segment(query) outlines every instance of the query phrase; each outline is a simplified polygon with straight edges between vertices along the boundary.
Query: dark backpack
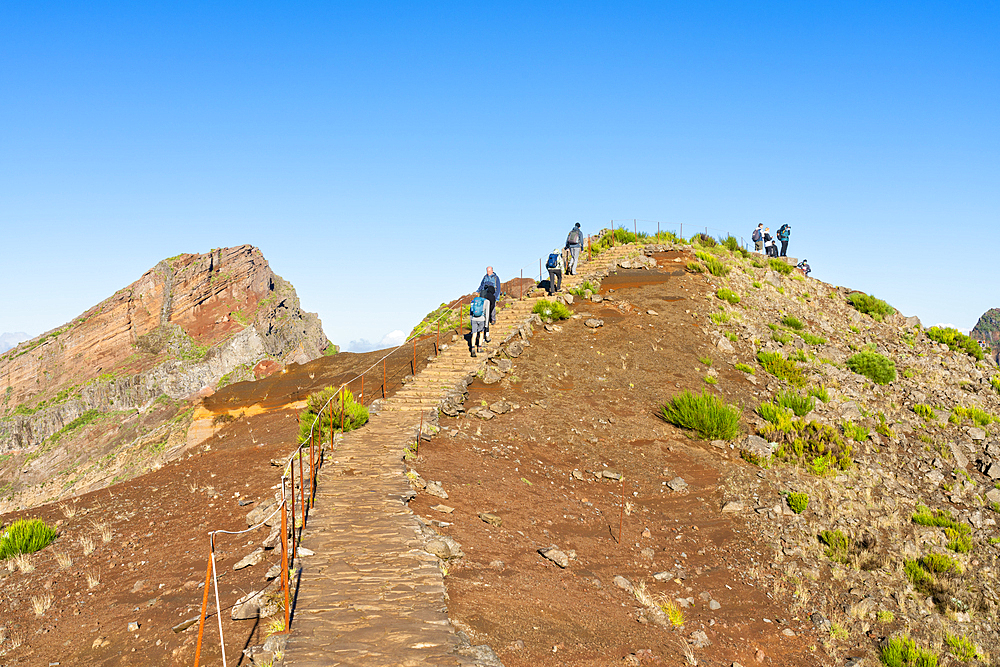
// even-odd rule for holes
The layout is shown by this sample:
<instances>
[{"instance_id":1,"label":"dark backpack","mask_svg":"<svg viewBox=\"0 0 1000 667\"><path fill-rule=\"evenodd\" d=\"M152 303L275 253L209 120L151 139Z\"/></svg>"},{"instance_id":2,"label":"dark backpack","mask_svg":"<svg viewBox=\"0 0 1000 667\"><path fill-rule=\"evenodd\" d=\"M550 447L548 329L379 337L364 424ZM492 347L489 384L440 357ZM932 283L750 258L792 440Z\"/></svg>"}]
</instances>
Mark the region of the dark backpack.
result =
<instances>
[{"instance_id":1,"label":"dark backpack","mask_svg":"<svg viewBox=\"0 0 1000 667\"><path fill-rule=\"evenodd\" d=\"M484 287L482 291L482 295L484 298L491 299L495 297L496 291L496 287L491 283L487 283Z\"/></svg>"},{"instance_id":2,"label":"dark backpack","mask_svg":"<svg viewBox=\"0 0 1000 667\"><path fill-rule=\"evenodd\" d=\"M787 225L783 225L777 232L777 236L778 240L785 241L789 240L789 230Z\"/></svg>"},{"instance_id":3,"label":"dark backpack","mask_svg":"<svg viewBox=\"0 0 1000 667\"><path fill-rule=\"evenodd\" d=\"M546 268L551 269L555 269L558 265L559 257L559 253L551 253L548 258L546 264Z\"/></svg>"},{"instance_id":4,"label":"dark backpack","mask_svg":"<svg viewBox=\"0 0 1000 667\"><path fill-rule=\"evenodd\" d=\"M477 297L472 300L470 307L470 313L472 317L478 318L483 316L485 299L481 297Z\"/></svg>"},{"instance_id":5,"label":"dark backpack","mask_svg":"<svg viewBox=\"0 0 1000 667\"><path fill-rule=\"evenodd\" d=\"M758 242L762 240L762 233L760 229L758 228L753 231L752 235L752 239L754 242Z\"/></svg>"},{"instance_id":6,"label":"dark backpack","mask_svg":"<svg viewBox=\"0 0 1000 667\"><path fill-rule=\"evenodd\" d=\"M574 228L569 234L567 240L568 244L576 245L580 243L581 239L581 233L578 228Z\"/></svg>"}]
</instances>

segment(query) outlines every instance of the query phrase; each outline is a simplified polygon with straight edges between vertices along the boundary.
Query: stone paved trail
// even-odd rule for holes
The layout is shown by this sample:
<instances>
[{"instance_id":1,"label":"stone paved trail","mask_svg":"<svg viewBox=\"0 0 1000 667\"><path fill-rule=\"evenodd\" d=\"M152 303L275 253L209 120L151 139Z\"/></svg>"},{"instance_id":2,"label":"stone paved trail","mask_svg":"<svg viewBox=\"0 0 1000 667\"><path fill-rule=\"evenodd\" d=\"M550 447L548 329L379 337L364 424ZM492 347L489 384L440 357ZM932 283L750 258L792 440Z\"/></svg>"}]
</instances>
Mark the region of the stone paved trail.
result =
<instances>
[{"instance_id":1,"label":"stone paved trail","mask_svg":"<svg viewBox=\"0 0 1000 667\"><path fill-rule=\"evenodd\" d=\"M437 557L422 550L426 540L419 522L405 503L412 494L403 459L405 448L416 440L422 414L429 417L458 381L485 365L486 356L471 358L466 345L460 341L445 350L398 393L384 402L383 407L364 428L346 434L320 472L315 502L300 544L315 553L300 560L302 572L284 659L286 665L300 667L351 665L374 667L430 665L491 666L501 664L488 651L465 645L448 618L444 582ZM491 350L516 333L529 316L536 299L514 300L497 314L497 324L493 326ZM602 275L631 248L615 248L587 262L582 257L578 275L564 277L564 292L589 277Z\"/></svg>"}]
</instances>

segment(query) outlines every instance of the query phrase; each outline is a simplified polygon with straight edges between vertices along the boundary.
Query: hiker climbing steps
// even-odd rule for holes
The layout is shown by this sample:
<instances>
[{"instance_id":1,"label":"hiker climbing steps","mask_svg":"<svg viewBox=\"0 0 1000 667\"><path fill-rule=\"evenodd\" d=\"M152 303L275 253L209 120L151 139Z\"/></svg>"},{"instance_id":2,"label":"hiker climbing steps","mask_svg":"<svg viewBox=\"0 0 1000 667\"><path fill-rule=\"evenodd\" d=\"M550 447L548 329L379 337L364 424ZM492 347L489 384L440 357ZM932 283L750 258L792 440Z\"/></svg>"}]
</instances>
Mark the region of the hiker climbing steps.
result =
<instances>
[{"instance_id":1,"label":"hiker climbing steps","mask_svg":"<svg viewBox=\"0 0 1000 667\"><path fill-rule=\"evenodd\" d=\"M365 427L343 435L319 472L315 503L301 537L302 558L289 638L285 650L285 665L300 667L339 665L382 667L405 665L451 665L475 667L474 650L465 644L448 619L443 576L436 557L423 550L427 539L420 520L406 506L412 492L406 476L404 454L416 442L421 422L436 409L462 379L483 369L490 355L530 320L537 297L501 299L483 356L472 357L464 337L450 342L403 388L382 402ZM614 268L618 260L637 251L635 246L612 248L592 258L582 253L577 274L564 277L564 291L590 279L598 279Z\"/></svg>"}]
</instances>

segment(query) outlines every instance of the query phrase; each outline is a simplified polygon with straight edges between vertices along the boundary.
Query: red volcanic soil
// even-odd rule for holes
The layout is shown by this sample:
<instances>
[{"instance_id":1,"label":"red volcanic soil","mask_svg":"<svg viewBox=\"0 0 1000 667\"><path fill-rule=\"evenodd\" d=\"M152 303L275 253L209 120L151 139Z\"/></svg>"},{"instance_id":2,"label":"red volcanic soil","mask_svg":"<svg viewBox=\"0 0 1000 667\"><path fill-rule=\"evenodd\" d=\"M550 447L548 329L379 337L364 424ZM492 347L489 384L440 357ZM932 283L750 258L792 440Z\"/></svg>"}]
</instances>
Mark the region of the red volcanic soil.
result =
<instances>
[{"instance_id":1,"label":"red volcanic soil","mask_svg":"<svg viewBox=\"0 0 1000 667\"><path fill-rule=\"evenodd\" d=\"M537 331L513 368L517 382L471 385L467 408L504 399L518 407L487 422L474 417L441 420L443 431L421 447L415 468L425 480L441 481L455 512L445 515L431 509L441 500L421 492L410 506L427 519L452 523L439 530L459 541L466 556L450 563L446 579L451 616L476 644L489 643L507 667L609 665L629 656L643 664L685 664L682 649L694 631L703 631L711 645L693 650L700 665L759 664L798 666L822 664L809 648L817 643L809 618L789 612L789 600L772 600L773 575L763 570L766 535L721 511L730 476L757 476L758 470L706 443L692 440L657 417L656 409L681 388L700 391L707 368L698 359L714 352L690 314L711 308L704 277L685 274L673 253L658 256L659 263L678 270L620 272L602 281L603 303L577 302L573 307L582 318L562 322L562 332ZM685 600L683 629L658 627L633 596L614 583L618 575L664 600ZM754 389L738 372L717 364L728 385L740 388L727 400L751 403ZM553 545L573 556L565 570L541 556L538 551ZM690 486L675 493L665 484L679 475ZM603 328L585 328L587 314L604 320ZM502 518L499 528L479 518L486 511ZM623 474L623 482L603 477L605 469Z\"/></svg>"},{"instance_id":2,"label":"red volcanic soil","mask_svg":"<svg viewBox=\"0 0 1000 667\"><path fill-rule=\"evenodd\" d=\"M360 354L343 353L288 368L259 381L234 384L208 398L204 407L218 413L256 406L184 457L146 475L68 501L1 516L4 526L19 518L41 518L59 528L56 542L30 557L35 569L30 574L0 566L0 626L8 640L0 644L0 665L192 665L198 625L176 633L170 628L199 615L209 551L209 531L247 529L246 514L258 504L273 497L282 471L270 463L293 452L298 432L298 410L286 407L322 388L348 380L382 356L385 351ZM255 549L269 531L264 527L252 534L217 537L216 552L228 664L247 664L241 653L245 647L263 642L263 629L253 621L231 621L230 608L239 597L265 587L264 572L280 560L280 553L269 551L261 564L234 572L231 566ZM391 395L411 371L412 347L390 355L386 363L387 395ZM214 597L202 655L202 664L222 664ZM382 366L366 374L366 403L381 395ZM433 337L417 343L417 368L422 368L433 351ZM32 599L51 599L49 608L38 617L33 610ZM68 556L73 563L63 568L56 554ZM357 395L360 391L360 380L350 386ZM134 621L139 629L127 630Z\"/></svg>"}]
</instances>

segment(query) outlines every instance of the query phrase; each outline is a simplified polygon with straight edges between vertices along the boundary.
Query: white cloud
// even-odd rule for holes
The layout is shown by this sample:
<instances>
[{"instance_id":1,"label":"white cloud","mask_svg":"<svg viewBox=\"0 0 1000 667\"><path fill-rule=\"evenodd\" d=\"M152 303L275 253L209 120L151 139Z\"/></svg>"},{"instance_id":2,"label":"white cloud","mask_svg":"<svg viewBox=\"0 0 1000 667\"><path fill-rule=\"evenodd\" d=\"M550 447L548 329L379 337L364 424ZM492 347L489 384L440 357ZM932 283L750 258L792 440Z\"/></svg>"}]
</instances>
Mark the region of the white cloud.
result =
<instances>
[{"instance_id":1,"label":"white cloud","mask_svg":"<svg viewBox=\"0 0 1000 667\"><path fill-rule=\"evenodd\" d=\"M380 341L374 343L367 340L368 339L352 340L347 346L346 351L351 352L364 352L395 347L403 343L406 339L406 333L401 330L393 330L383 336Z\"/></svg>"}]
</instances>

